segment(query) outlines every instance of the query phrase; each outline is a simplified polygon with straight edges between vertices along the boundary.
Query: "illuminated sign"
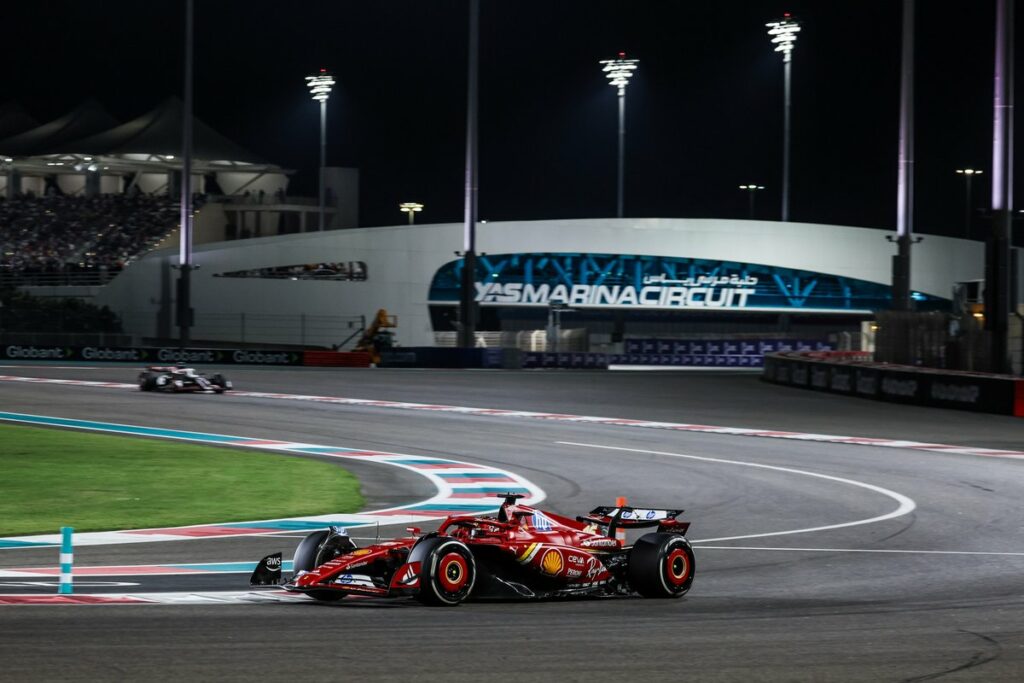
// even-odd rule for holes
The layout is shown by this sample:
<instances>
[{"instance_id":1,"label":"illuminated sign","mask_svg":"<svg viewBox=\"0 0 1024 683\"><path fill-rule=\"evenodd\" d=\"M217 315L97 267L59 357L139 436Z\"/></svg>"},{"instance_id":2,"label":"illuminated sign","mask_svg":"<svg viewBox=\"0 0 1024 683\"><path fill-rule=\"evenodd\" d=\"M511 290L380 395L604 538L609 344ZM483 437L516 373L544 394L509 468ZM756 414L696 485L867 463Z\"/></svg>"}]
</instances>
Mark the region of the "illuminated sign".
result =
<instances>
[{"instance_id":1,"label":"illuminated sign","mask_svg":"<svg viewBox=\"0 0 1024 683\"><path fill-rule=\"evenodd\" d=\"M765 265L679 257L566 253L530 253L526 254L486 254L478 256L478 270L475 276L475 299L483 305L544 306L554 303L597 308L793 310L822 311L866 311L891 308L890 286L847 277ZM432 281L429 295L430 303L445 303L458 301L463 261L454 260L439 268ZM949 304L944 300L914 292L919 309L935 309Z\"/></svg>"},{"instance_id":2,"label":"illuminated sign","mask_svg":"<svg viewBox=\"0 0 1024 683\"><path fill-rule=\"evenodd\" d=\"M668 279L662 276L645 276L641 289L631 285L543 284L537 285L514 282L504 284L497 282L476 282L476 301L483 303L513 303L544 304L560 302L575 306L650 306L662 308L717 308L746 307L749 297L756 293L757 277L741 278L734 275L720 278L704 276L679 280Z\"/></svg>"}]
</instances>

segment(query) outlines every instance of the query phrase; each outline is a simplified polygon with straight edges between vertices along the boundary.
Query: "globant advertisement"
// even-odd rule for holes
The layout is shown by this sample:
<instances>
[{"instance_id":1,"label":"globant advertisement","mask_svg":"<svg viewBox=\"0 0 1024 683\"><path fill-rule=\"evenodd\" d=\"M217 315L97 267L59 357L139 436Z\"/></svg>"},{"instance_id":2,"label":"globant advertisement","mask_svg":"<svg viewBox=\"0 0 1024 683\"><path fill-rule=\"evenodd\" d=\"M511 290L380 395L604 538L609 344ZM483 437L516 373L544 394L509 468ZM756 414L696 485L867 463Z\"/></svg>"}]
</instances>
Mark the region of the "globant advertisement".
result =
<instances>
[{"instance_id":1,"label":"globant advertisement","mask_svg":"<svg viewBox=\"0 0 1024 683\"><path fill-rule=\"evenodd\" d=\"M239 364L268 365L303 365L303 353L294 351L247 349L217 349L158 347L63 346L57 345L11 345L0 346L0 359L29 361L108 362L122 362L152 365Z\"/></svg>"}]
</instances>

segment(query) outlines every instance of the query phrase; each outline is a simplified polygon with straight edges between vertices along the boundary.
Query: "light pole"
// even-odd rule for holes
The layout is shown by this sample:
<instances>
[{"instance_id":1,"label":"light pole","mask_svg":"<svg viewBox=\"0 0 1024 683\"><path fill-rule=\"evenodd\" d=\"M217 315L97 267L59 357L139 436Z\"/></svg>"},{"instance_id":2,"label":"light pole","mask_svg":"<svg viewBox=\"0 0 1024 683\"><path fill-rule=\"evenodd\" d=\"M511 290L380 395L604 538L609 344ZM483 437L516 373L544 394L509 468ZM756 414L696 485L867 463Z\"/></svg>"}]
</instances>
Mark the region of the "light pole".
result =
<instances>
[{"instance_id":1,"label":"light pole","mask_svg":"<svg viewBox=\"0 0 1024 683\"><path fill-rule=\"evenodd\" d=\"M753 220L755 217L755 200L757 192L765 189L765 186L753 184L748 184L746 185L738 185L739 189L747 192L749 196L749 219Z\"/></svg>"},{"instance_id":2,"label":"light pole","mask_svg":"<svg viewBox=\"0 0 1024 683\"><path fill-rule=\"evenodd\" d=\"M602 70L609 81L609 84L617 88L618 102L618 156L617 179L617 217L622 218L624 214L624 156L625 134L625 102L626 86L637 68L639 60L635 59L625 59L625 52L619 52L617 58L598 62L603 66Z\"/></svg>"},{"instance_id":3,"label":"light pole","mask_svg":"<svg viewBox=\"0 0 1024 683\"><path fill-rule=\"evenodd\" d=\"M912 245L921 240L914 237L914 108L915 0L903 0L898 154L896 238L897 251L892 260L892 309L900 311L913 311L913 303L911 283L912 261ZM898 345L897 362L912 363L915 359L910 355L912 347L908 331Z\"/></svg>"},{"instance_id":4,"label":"light pole","mask_svg":"<svg viewBox=\"0 0 1024 683\"><path fill-rule=\"evenodd\" d=\"M326 156L326 117L327 101L335 81L325 68L321 68L317 75L305 77L312 99L320 102L320 155L319 178L319 230L323 231L325 227L325 178Z\"/></svg>"},{"instance_id":5,"label":"light pole","mask_svg":"<svg viewBox=\"0 0 1024 683\"><path fill-rule=\"evenodd\" d=\"M414 217L417 212L422 212L424 205L416 202L406 202L400 204L400 211L408 214L408 221L409 225L415 224Z\"/></svg>"},{"instance_id":6,"label":"light pole","mask_svg":"<svg viewBox=\"0 0 1024 683\"><path fill-rule=\"evenodd\" d=\"M1012 217L1014 206L1013 186L1014 158L1013 152L1014 90L1014 17L1015 3L1011 0L996 0L996 20L993 113L994 114L991 195L992 220L991 247L986 250L985 289L985 327L989 334L992 371L1006 373L1013 371L1010 356L1009 316L1013 299L1011 288Z\"/></svg>"},{"instance_id":7,"label":"light pole","mask_svg":"<svg viewBox=\"0 0 1024 683\"><path fill-rule=\"evenodd\" d=\"M970 239L970 231L972 208L972 180L974 176L983 174L983 170L968 168L963 169L956 169L956 173L962 175L965 180L965 214L964 231L965 239Z\"/></svg>"},{"instance_id":8,"label":"light pole","mask_svg":"<svg viewBox=\"0 0 1024 683\"><path fill-rule=\"evenodd\" d=\"M191 192L192 149L193 137L193 74L194 42L194 0L187 0L185 11L186 31L184 77L184 96L182 122L182 167L180 185L179 278L177 282L177 321L179 329L179 343L182 349L190 344L190 330L193 325L193 313L191 299L191 272L193 268L193 208Z\"/></svg>"},{"instance_id":9,"label":"light pole","mask_svg":"<svg viewBox=\"0 0 1024 683\"><path fill-rule=\"evenodd\" d=\"M479 28L480 0L470 0L468 36L467 103L466 148L464 186L464 239L463 268L460 281L460 292L458 342L459 348L476 348L477 303L475 297L476 259L476 227L478 208L478 98L479 64Z\"/></svg>"},{"instance_id":10,"label":"light pole","mask_svg":"<svg viewBox=\"0 0 1024 683\"><path fill-rule=\"evenodd\" d=\"M781 221L789 221L790 130L791 94L791 73L792 53L800 27L798 22L785 12L782 19L766 24L771 41L776 46L774 51L782 53L784 66L784 125L783 158L782 200Z\"/></svg>"}]
</instances>

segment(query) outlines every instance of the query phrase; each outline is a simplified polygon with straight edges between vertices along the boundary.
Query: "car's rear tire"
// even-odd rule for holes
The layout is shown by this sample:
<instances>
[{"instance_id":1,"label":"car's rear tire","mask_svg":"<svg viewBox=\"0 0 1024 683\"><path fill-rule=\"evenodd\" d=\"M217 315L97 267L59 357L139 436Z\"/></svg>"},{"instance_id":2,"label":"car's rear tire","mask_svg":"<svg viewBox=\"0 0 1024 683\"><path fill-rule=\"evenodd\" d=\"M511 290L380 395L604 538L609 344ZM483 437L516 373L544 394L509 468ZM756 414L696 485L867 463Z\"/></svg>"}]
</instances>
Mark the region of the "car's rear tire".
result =
<instances>
[{"instance_id":1,"label":"car's rear tire","mask_svg":"<svg viewBox=\"0 0 1024 683\"><path fill-rule=\"evenodd\" d=\"M332 559L346 550L339 548L328 539L331 531L325 530L310 533L300 542L293 556L293 572L310 571L316 567ZM346 596L344 592L325 589L304 591L308 595L319 601L332 602L340 600Z\"/></svg>"},{"instance_id":2,"label":"car's rear tire","mask_svg":"<svg viewBox=\"0 0 1024 683\"><path fill-rule=\"evenodd\" d=\"M153 373L147 371L147 372L140 373L138 380L139 389L142 391L154 391L157 385L156 378Z\"/></svg>"},{"instance_id":3,"label":"car's rear tire","mask_svg":"<svg viewBox=\"0 0 1024 683\"><path fill-rule=\"evenodd\" d=\"M456 606L468 598L474 587L477 575L475 561L471 550L461 541L445 537L424 538L417 546L419 556L421 557L420 590L416 597L423 604L435 606Z\"/></svg>"},{"instance_id":4,"label":"car's rear tire","mask_svg":"<svg viewBox=\"0 0 1024 683\"><path fill-rule=\"evenodd\" d=\"M679 598L688 592L692 584L695 572L695 559L689 541L681 535L668 533L650 533L639 538L630 551L627 575L630 586L644 598Z\"/></svg>"}]
</instances>

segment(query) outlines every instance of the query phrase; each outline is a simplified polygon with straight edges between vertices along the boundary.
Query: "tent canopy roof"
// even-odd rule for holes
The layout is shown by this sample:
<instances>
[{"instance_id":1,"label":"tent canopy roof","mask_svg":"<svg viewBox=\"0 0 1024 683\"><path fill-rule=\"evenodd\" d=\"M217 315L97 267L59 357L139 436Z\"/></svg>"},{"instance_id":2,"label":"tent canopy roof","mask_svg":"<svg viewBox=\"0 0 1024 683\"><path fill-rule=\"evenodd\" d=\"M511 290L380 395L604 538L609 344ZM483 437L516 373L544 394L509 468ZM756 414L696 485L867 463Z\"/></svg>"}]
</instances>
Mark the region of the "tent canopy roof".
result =
<instances>
[{"instance_id":1,"label":"tent canopy roof","mask_svg":"<svg viewBox=\"0 0 1024 683\"><path fill-rule=\"evenodd\" d=\"M90 99L69 113L63 116L0 141L0 153L20 157L65 152L64 145L73 140L105 130L117 125L117 121L95 100Z\"/></svg>"},{"instance_id":2,"label":"tent canopy roof","mask_svg":"<svg viewBox=\"0 0 1024 683\"><path fill-rule=\"evenodd\" d=\"M36 127L40 124L30 115L26 111L20 104L11 102L0 107L0 139L15 135Z\"/></svg>"},{"instance_id":3,"label":"tent canopy roof","mask_svg":"<svg viewBox=\"0 0 1024 683\"><path fill-rule=\"evenodd\" d=\"M181 157L182 147L183 103L176 97L170 97L149 112L121 125L97 102L90 99L66 115L40 126L19 104L13 103L0 107L0 155L21 158L66 154L73 155L112 156L133 154ZM246 164L269 165L261 158L222 135L193 116L193 158L199 161L224 161Z\"/></svg>"},{"instance_id":4,"label":"tent canopy roof","mask_svg":"<svg viewBox=\"0 0 1024 683\"><path fill-rule=\"evenodd\" d=\"M182 155L182 145L183 103L176 97L171 97L149 112L119 126L62 145L64 153L99 155L139 154L170 155ZM193 117L193 158L205 160L222 160L258 164L267 163L256 155L225 137L198 119Z\"/></svg>"}]
</instances>

